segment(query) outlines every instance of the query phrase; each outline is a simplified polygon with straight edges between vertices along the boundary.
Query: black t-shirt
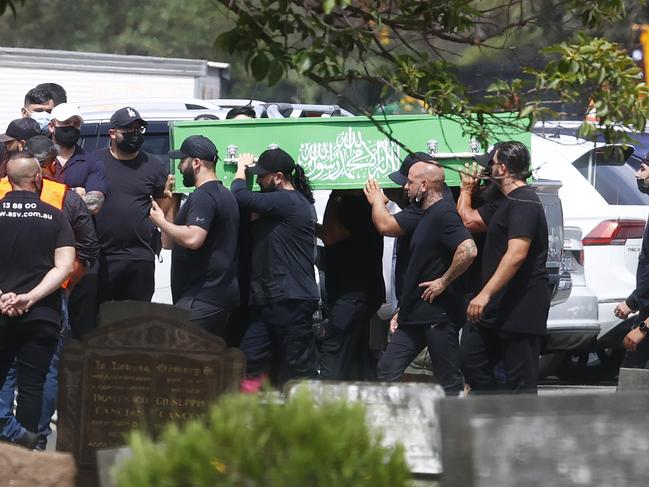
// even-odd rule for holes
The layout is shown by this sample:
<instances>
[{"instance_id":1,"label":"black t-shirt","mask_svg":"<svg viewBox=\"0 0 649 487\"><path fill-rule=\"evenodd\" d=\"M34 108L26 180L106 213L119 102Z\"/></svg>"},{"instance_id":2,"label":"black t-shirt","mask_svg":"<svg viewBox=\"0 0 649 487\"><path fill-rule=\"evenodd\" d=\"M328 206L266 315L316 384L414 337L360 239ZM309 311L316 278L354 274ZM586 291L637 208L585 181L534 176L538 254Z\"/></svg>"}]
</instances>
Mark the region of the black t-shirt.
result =
<instances>
[{"instance_id":1,"label":"black t-shirt","mask_svg":"<svg viewBox=\"0 0 649 487\"><path fill-rule=\"evenodd\" d=\"M341 192L335 192L330 196L325 213L326 217L329 212L337 218L345 229L350 233L349 237L332 245L325 245L325 281L328 301L333 302L342 295L358 294L364 296L372 305L377 307L385 301L385 287L382 270L383 238L377 231L372 222L371 215L371 207L363 194L358 195Z\"/></svg>"},{"instance_id":2,"label":"black t-shirt","mask_svg":"<svg viewBox=\"0 0 649 487\"><path fill-rule=\"evenodd\" d=\"M162 198L169 169L160 160L141 150L135 159L126 161L115 159L107 148L96 152L95 156L103 165L108 188L104 204L100 212L95 217L97 235L103 256L110 260L153 260L154 255L151 244L155 228L149 217L152 198Z\"/></svg>"},{"instance_id":3,"label":"black t-shirt","mask_svg":"<svg viewBox=\"0 0 649 487\"><path fill-rule=\"evenodd\" d=\"M482 280L481 274L482 270L482 261L484 245L486 240L486 232L480 232L478 233L473 233L472 236L476 244L478 254L467 271L459 278L465 288L465 293L472 296L481 290ZM488 201L482 203L476 210L479 214L485 224L488 225L490 220L496 212L503 198L502 192L498 191L492 194L493 198Z\"/></svg>"},{"instance_id":4,"label":"black t-shirt","mask_svg":"<svg viewBox=\"0 0 649 487\"><path fill-rule=\"evenodd\" d=\"M38 285L46 274L54 267L54 257L55 249L63 247L74 247L75 243L72 229L63 212L48 204L41 201L37 194L29 191L10 191L0 202L0 227L2 231L0 237L0 269L4 270L0 276L0 289L4 292L13 292L19 295L28 292ZM22 317L22 321L39 320L49 321L58 325L60 321L61 299L59 289L39 301Z\"/></svg>"},{"instance_id":5,"label":"black t-shirt","mask_svg":"<svg viewBox=\"0 0 649 487\"><path fill-rule=\"evenodd\" d=\"M253 307L286 300L309 300L316 301L320 298L314 275L315 255L315 226L317 216L313 205L297 190L279 190L265 193L249 191L244 179L235 179L230 187L240 206L258 214L258 218L251 224L252 240L249 303Z\"/></svg>"},{"instance_id":6,"label":"black t-shirt","mask_svg":"<svg viewBox=\"0 0 649 487\"><path fill-rule=\"evenodd\" d=\"M398 321L400 325L429 325L442 320L459 321L465 319L465 305L463 289L454 280L442 294L429 303L421 298L423 290L418 284L439 278L448 270L457 246L462 242L472 237L464 225L452 201L441 199L426 210L412 237L410 252L410 261L406 272L402 295L400 301Z\"/></svg>"},{"instance_id":7,"label":"black t-shirt","mask_svg":"<svg viewBox=\"0 0 649 487\"><path fill-rule=\"evenodd\" d=\"M171 288L174 303L183 297L190 297L214 303L225 307L236 306L239 302L239 292L237 276L237 247L239 220L239 209L234 196L218 181L207 181L191 193L181 208L175 219L174 224L196 226L208 231L205 241L199 249L193 250L174 244L172 253L171 276Z\"/></svg>"},{"instance_id":8,"label":"black t-shirt","mask_svg":"<svg viewBox=\"0 0 649 487\"><path fill-rule=\"evenodd\" d=\"M395 276L395 295L398 301L401 297L405 275L410 259L410 254L411 238L418 224L423 216L424 212L420 207L410 204L398 213L394 214L394 218L400 227L407 235L395 238L395 251L396 259L394 272Z\"/></svg>"},{"instance_id":9,"label":"black t-shirt","mask_svg":"<svg viewBox=\"0 0 649 487\"><path fill-rule=\"evenodd\" d=\"M509 239L526 238L531 240L529 251L524 261L510 282L498 293L492 297L485 310L481 325L501 329L505 331L540 335L545 333L550 297L546 264L548 245L548 230L544 211L541 202L533 189L528 186L522 186L512 191L502 199L495 214L488 220L488 227L482 262L482 286L486 284L493 275L507 250Z\"/></svg>"}]
</instances>

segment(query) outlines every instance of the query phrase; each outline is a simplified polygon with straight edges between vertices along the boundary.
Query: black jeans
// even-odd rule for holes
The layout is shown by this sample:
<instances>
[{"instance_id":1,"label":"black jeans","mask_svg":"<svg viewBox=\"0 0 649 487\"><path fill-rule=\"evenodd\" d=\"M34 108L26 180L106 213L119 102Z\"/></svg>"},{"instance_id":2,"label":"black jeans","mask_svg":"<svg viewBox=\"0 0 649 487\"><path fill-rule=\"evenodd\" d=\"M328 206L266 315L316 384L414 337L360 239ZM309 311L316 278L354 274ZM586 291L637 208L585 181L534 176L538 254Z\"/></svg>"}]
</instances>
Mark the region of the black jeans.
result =
<instances>
[{"instance_id":1,"label":"black jeans","mask_svg":"<svg viewBox=\"0 0 649 487\"><path fill-rule=\"evenodd\" d=\"M270 367L271 378L280 386L292 378L312 378L315 374L317 360L313 324L313 314L317 307L317 301L293 300L285 300L276 303L250 307L250 323L240 346L241 351L245 354L247 362L246 376L250 378L257 377Z\"/></svg>"},{"instance_id":2,"label":"black jeans","mask_svg":"<svg viewBox=\"0 0 649 487\"><path fill-rule=\"evenodd\" d=\"M190 311L190 321L208 332L219 337L224 337L225 333L225 329L233 308L220 306L203 300L189 297L181 297L175 304L176 307Z\"/></svg>"},{"instance_id":3,"label":"black jeans","mask_svg":"<svg viewBox=\"0 0 649 487\"><path fill-rule=\"evenodd\" d=\"M501 331L467 323L463 330L461 345L462 357L462 368L464 376L472 391L476 393L503 392L503 388L499 385L494 374L494 367L502 360L506 376L506 392L537 394L539 366L539 356L543 337L538 335L524 334Z\"/></svg>"},{"instance_id":4,"label":"black jeans","mask_svg":"<svg viewBox=\"0 0 649 487\"><path fill-rule=\"evenodd\" d=\"M24 321L20 318L2 318L0 322L0 383L4 383L7 375L15 359L16 363L18 394L17 399L16 420L31 432L37 433L43 404L43 390L50 363L59 339L59 328L56 324L45 321Z\"/></svg>"},{"instance_id":5,"label":"black jeans","mask_svg":"<svg viewBox=\"0 0 649 487\"><path fill-rule=\"evenodd\" d=\"M448 395L456 395L465 388L460 368L459 324L447 320L430 325L414 326L400 326L390 340L386 350L379 361L377 368L377 378L381 381L397 381L412 361L427 345L430 354L434 376Z\"/></svg>"},{"instance_id":6,"label":"black jeans","mask_svg":"<svg viewBox=\"0 0 649 487\"><path fill-rule=\"evenodd\" d=\"M87 272L71 292L68 303L69 321L72 336L76 339L82 340L84 335L97 329L98 300L98 264L96 263L87 270Z\"/></svg>"},{"instance_id":7,"label":"black jeans","mask_svg":"<svg viewBox=\"0 0 649 487\"><path fill-rule=\"evenodd\" d=\"M370 320L377 308L361 297L342 296L331 304L329 311L329 318L320 349L320 378L327 380L376 380L376 359L369 348L369 334Z\"/></svg>"},{"instance_id":8,"label":"black jeans","mask_svg":"<svg viewBox=\"0 0 649 487\"><path fill-rule=\"evenodd\" d=\"M154 292L154 280L155 266L154 261L134 260L108 260L102 257L99 262L98 285L99 304L108 301L134 300L141 301L150 301Z\"/></svg>"}]
</instances>

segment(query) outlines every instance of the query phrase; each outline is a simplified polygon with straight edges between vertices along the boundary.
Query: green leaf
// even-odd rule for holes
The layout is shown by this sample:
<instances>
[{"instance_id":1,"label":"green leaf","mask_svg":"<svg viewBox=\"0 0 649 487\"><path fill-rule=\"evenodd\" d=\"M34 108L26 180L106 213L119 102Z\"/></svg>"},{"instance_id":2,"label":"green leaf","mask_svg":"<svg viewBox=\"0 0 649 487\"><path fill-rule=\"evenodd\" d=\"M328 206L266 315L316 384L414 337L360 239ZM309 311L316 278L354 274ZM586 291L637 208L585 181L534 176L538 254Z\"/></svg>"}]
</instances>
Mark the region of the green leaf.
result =
<instances>
[{"instance_id":1,"label":"green leaf","mask_svg":"<svg viewBox=\"0 0 649 487\"><path fill-rule=\"evenodd\" d=\"M279 61L273 61L268 76L268 86L274 86L277 82L281 80L281 79L284 74L284 69L282 65Z\"/></svg>"},{"instance_id":2,"label":"green leaf","mask_svg":"<svg viewBox=\"0 0 649 487\"><path fill-rule=\"evenodd\" d=\"M253 76L256 80L260 81L264 79L268 73L270 66L270 62L267 56L262 52L260 52L252 58L250 65L251 72Z\"/></svg>"}]
</instances>

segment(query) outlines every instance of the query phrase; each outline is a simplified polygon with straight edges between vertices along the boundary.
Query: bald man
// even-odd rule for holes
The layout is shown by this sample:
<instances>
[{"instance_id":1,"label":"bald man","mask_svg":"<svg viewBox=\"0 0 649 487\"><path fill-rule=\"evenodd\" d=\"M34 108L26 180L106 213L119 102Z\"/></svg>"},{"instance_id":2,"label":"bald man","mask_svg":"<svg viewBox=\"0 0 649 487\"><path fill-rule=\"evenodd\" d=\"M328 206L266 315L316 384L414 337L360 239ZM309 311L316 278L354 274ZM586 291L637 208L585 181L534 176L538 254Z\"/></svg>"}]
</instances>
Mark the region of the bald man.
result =
<instances>
[{"instance_id":1,"label":"bald man","mask_svg":"<svg viewBox=\"0 0 649 487\"><path fill-rule=\"evenodd\" d=\"M377 367L378 379L384 381L397 381L411 361L428 345L434 375L448 395L457 395L464 387L460 366L459 330L466 319L463 288L456 281L468 268L477 255L477 249L469 231L465 228L453 202L443 198L444 170L439 165L418 161L409 170L405 189L411 202L422 209L423 215L412 236L411 245L411 256L405 274L398 312L391 322L392 337Z\"/></svg>"},{"instance_id":2,"label":"bald man","mask_svg":"<svg viewBox=\"0 0 649 487\"><path fill-rule=\"evenodd\" d=\"M12 156L7 165L7 173L12 189L0 202L0 266L0 290L0 383L4 382L8 371L15 359L17 363L18 391L16 418L28 431L15 442L32 448L38 441L38 424L41 413L43 388L50 361L58 340L61 317L60 287L72 271L75 256L73 232L63 213L59 210L41 201L38 192L42 179L39 162L28 153L21 152ZM7 419L0 419L1 428Z\"/></svg>"}]
</instances>

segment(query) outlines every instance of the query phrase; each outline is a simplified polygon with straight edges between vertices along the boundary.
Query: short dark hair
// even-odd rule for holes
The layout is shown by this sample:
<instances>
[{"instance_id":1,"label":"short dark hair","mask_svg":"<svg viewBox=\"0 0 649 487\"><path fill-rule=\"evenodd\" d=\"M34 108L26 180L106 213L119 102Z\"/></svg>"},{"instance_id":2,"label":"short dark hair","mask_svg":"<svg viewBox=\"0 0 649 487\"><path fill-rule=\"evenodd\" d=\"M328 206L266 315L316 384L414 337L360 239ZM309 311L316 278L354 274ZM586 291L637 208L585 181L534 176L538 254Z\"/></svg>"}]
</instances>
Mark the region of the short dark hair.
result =
<instances>
[{"instance_id":1,"label":"short dark hair","mask_svg":"<svg viewBox=\"0 0 649 487\"><path fill-rule=\"evenodd\" d=\"M232 119L239 115L243 115L252 118L256 118L256 114L253 108L249 105L244 105L246 106L235 107L230 110L226 115L226 119Z\"/></svg>"},{"instance_id":2,"label":"short dark hair","mask_svg":"<svg viewBox=\"0 0 649 487\"><path fill-rule=\"evenodd\" d=\"M24 106L32 104L46 104L53 99L52 95L48 90L41 88L35 87L28 91L24 99Z\"/></svg>"},{"instance_id":3,"label":"short dark hair","mask_svg":"<svg viewBox=\"0 0 649 487\"><path fill-rule=\"evenodd\" d=\"M43 89L49 92L53 101L55 107L56 106L62 103L67 103L67 94L65 89L60 85L56 83L42 83L34 87L38 89Z\"/></svg>"},{"instance_id":4,"label":"short dark hair","mask_svg":"<svg viewBox=\"0 0 649 487\"><path fill-rule=\"evenodd\" d=\"M525 144L517 141L508 141L502 143L498 148L496 154L498 161L506 166L510 174L516 179L525 180L531 175L530 168L530 154Z\"/></svg>"},{"instance_id":5,"label":"short dark hair","mask_svg":"<svg viewBox=\"0 0 649 487\"><path fill-rule=\"evenodd\" d=\"M216 115L208 113L207 114L203 114L197 115L194 119L195 121L204 120L219 120L219 119Z\"/></svg>"}]
</instances>

